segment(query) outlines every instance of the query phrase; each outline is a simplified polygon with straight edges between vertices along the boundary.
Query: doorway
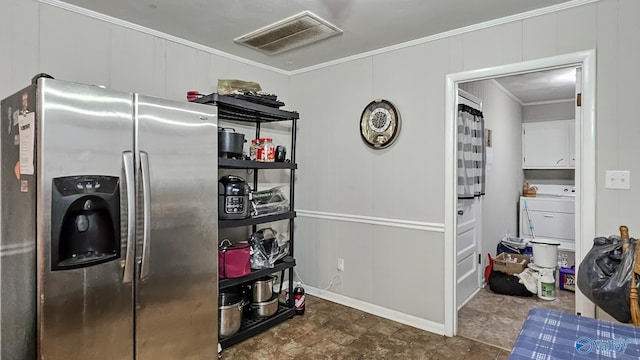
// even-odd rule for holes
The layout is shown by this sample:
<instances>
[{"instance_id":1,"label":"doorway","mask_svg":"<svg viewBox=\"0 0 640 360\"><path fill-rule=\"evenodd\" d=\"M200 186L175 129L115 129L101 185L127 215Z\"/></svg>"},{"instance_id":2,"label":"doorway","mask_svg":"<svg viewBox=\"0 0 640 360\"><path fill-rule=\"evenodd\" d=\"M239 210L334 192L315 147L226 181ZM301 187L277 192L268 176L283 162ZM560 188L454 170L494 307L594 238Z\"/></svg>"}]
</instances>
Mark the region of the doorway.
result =
<instances>
[{"instance_id":1,"label":"doorway","mask_svg":"<svg viewBox=\"0 0 640 360\"><path fill-rule=\"evenodd\" d=\"M457 334L457 316L458 300L456 259L459 251L456 244L457 232L457 198L456 194L457 168L457 137L456 130L458 83L483 80L515 74L539 71L553 68L574 66L582 68L581 82L583 91L582 96L582 119L577 119L574 132L576 145L575 184L576 188L575 259L577 265L591 245L591 240L595 235L595 62L595 51L592 50L491 68L447 75L446 81L446 95L445 184L445 333L449 337ZM575 311L585 316L594 317L596 308L577 291Z\"/></svg>"}]
</instances>

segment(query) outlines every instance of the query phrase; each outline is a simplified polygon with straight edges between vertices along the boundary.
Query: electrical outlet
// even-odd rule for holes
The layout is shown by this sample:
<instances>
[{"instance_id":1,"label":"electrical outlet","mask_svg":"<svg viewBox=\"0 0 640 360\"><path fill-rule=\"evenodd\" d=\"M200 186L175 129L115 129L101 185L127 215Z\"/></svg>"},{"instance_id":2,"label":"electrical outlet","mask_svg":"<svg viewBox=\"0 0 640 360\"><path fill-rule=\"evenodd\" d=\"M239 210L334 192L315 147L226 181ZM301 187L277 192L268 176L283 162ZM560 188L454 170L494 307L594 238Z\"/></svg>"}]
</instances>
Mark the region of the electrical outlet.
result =
<instances>
[{"instance_id":1,"label":"electrical outlet","mask_svg":"<svg viewBox=\"0 0 640 360\"><path fill-rule=\"evenodd\" d=\"M612 189L630 189L630 171L615 171L607 170L605 176L605 188Z\"/></svg>"},{"instance_id":2,"label":"electrical outlet","mask_svg":"<svg viewBox=\"0 0 640 360\"><path fill-rule=\"evenodd\" d=\"M344 271L344 259L340 258L338 258L337 261L337 270L340 271Z\"/></svg>"}]
</instances>

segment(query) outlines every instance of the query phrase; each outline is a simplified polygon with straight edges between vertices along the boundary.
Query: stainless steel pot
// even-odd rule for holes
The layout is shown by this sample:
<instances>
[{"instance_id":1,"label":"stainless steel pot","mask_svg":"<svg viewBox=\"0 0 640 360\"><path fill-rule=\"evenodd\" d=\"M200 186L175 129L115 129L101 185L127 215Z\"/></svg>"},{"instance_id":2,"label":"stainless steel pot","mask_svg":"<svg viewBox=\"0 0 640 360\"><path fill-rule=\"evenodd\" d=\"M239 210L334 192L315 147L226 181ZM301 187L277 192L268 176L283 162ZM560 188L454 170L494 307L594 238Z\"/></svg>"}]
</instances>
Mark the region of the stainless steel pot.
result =
<instances>
[{"instance_id":1,"label":"stainless steel pot","mask_svg":"<svg viewBox=\"0 0 640 360\"><path fill-rule=\"evenodd\" d=\"M234 335L240 329L242 318L242 309L246 304L240 295L235 293L219 293L219 300L218 314L219 320L219 337L228 337Z\"/></svg>"},{"instance_id":2,"label":"stainless steel pot","mask_svg":"<svg viewBox=\"0 0 640 360\"><path fill-rule=\"evenodd\" d=\"M255 302L251 304L251 308L254 319L267 318L273 316L278 311L279 300L277 296L274 296L273 298L267 301L261 302Z\"/></svg>"},{"instance_id":3,"label":"stainless steel pot","mask_svg":"<svg viewBox=\"0 0 640 360\"><path fill-rule=\"evenodd\" d=\"M243 147L245 140L245 135L237 132L232 128L224 128L220 127L218 130L218 144L219 156L226 157L238 157L242 156L243 151Z\"/></svg>"},{"instance_id":4,"label":"stainless steel pot","mask_svg":"<svg viewBox=\"0 0 640 360\"><path fill-rule=\"evenodd\" d=\"M272 276L268 276L257 279L252 285L253 301L255 303L263 302L267 301L271 299L273 294L273 288L274 280L278 277Z\"/></svg>"}]
</instances>

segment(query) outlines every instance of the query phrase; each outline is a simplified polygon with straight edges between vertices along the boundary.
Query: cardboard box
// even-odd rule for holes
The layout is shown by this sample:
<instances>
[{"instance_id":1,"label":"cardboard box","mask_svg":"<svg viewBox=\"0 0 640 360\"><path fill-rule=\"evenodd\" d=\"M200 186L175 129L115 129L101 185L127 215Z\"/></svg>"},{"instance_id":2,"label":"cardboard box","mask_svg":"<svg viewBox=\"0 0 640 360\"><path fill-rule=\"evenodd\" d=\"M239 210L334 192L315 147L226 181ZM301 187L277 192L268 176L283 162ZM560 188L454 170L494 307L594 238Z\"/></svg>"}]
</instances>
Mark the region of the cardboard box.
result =
<instances>
[{"instance_id":1,"label":"cardboard box","mask_svg":"<svg viewBox=\"0 0 640 360\"><path fill-rule=\"evenodd\" d=\"M502 253L494 259L493 270L500 271L510 275L520 274L527 266L530 261L530 257L526 255L522 255L507 253ZM509 255L512 261L508 261ZM514 258L518 262L512 262Z\"/></svg>"}]
</instances>

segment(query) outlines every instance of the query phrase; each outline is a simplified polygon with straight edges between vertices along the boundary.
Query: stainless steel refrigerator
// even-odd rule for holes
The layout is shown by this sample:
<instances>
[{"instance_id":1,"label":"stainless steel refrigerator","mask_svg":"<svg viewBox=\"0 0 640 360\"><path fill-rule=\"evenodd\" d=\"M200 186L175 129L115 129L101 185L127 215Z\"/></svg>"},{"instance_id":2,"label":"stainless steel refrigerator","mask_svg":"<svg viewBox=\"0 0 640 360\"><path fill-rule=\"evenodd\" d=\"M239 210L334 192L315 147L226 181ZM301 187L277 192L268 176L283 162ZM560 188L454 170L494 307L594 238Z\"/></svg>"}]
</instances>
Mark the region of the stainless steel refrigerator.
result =
<instances>
[{"instance_id":1,"label":"stainless steel refrigerator","mask_svg":"<svg viewBox=\"0 0 640 360\"><path fill-rule=\"evenodd\" d=\"M134 359L145 360L172 359L215 359L217 354L217 109L213 106L167 100L40 77L32 85L1 101L1 113L0 274L0 355L2 360Z\"/></svg>"}]
</instances>

